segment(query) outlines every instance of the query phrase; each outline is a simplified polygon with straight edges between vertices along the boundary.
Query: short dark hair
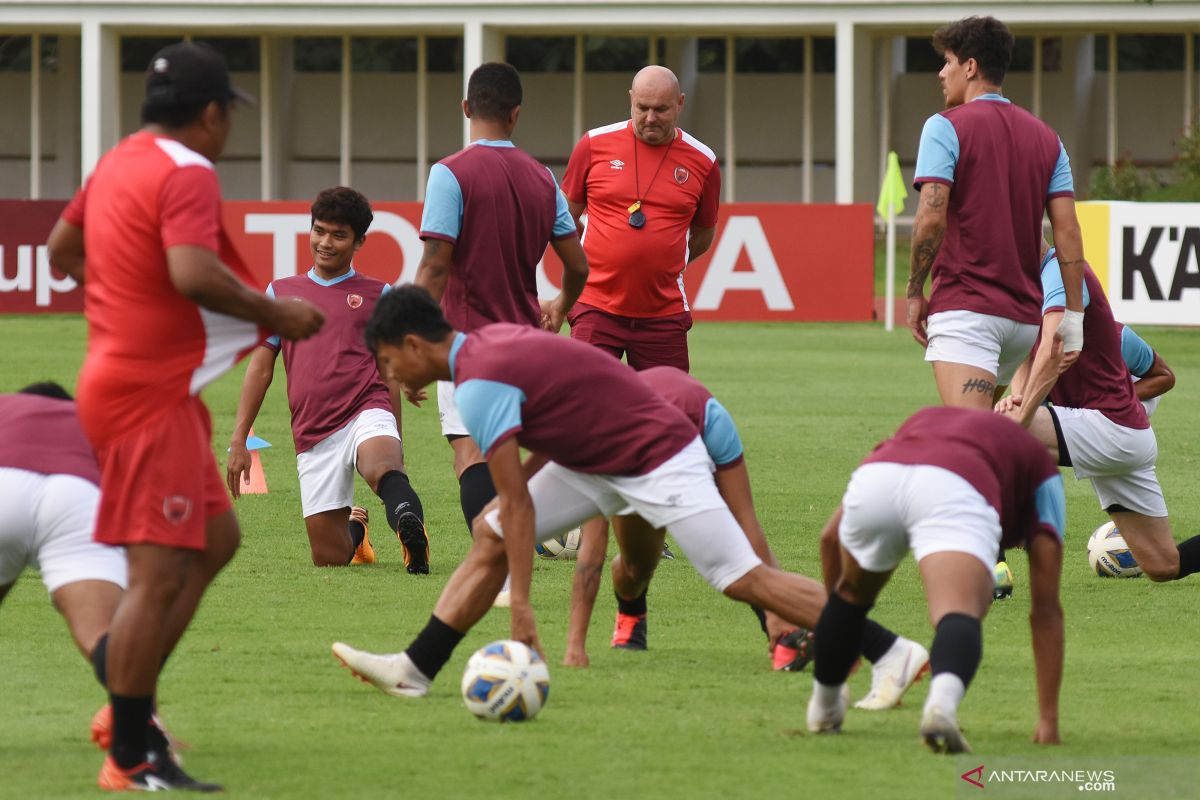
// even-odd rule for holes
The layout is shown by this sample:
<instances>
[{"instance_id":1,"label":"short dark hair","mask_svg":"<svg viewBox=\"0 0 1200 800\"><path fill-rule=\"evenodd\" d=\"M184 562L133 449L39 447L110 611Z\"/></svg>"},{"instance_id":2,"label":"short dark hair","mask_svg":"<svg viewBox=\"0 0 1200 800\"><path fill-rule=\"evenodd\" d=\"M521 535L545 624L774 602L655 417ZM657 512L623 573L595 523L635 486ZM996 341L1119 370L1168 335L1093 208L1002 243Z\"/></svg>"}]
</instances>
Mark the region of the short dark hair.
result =
<instances>
[{"instance_id":1,"label":"short dark hair","mask_svg":"<svg viewBox=\"0 0 1200 800\"><path fill-rule=\"evenodd\" d=\"M440 342L453 332L440 307L425 288L411 284L405 284L384 293L377 303L368 321L365 332L366 346L374 354L381 343L399 344L407 335L413 334L432 342Z\"/></svg>"},{"instance_id":2,"label":"short dark hair","mask_svg":"<svg viewBox=\"0 0 1200 800\"><path fill-rule=\"evenodd\" d=\"M506 121L516 107L522 105L523 93L519 72L511 64L496 62L489 62L483 64L474 70L468 79L467 98L468 108L472 116L495 121Z\"/></svg>"},{"instance_id":3,"label":"short dark hair","mask_svg":"<svg viewBox=\"0 0 1200 800\"><path fill-rule=\"evenodd\" d=\"M971 16L943 26L934 33L932 40L935 50L940 54L950 51L962 62L974 57L985 80L998 86L1002 84L1010 64L1014 45L1014 38L1005 24L990 16Z\"/></svg>"},{"instance_id":4,"label":"short dark hair","mask_svg":"<svg viewBox=\"0 0 1200 800\"><path fill-rule=\"evenodd\" d=\"M348 225L354 232L356 240L361 240L366 234L373 220L373 213L368 200L363 194L351 188L339 186L325 189L319 193L311 208L311 221L314 225L319 220L334 223Z\"/></svg>"},{"instance_id":5,"label":"short dark hair","mask_svg":"<svg viewBox=\"0 0 1200 800\"><path fill-rule=\"evenodd\" d=\"M44 381L35 383L25 386L17 392L23 394L34 395L63 400L71 401L73 398L61 385L56 382L50 381Z\"/></svg>"}]
</instances>

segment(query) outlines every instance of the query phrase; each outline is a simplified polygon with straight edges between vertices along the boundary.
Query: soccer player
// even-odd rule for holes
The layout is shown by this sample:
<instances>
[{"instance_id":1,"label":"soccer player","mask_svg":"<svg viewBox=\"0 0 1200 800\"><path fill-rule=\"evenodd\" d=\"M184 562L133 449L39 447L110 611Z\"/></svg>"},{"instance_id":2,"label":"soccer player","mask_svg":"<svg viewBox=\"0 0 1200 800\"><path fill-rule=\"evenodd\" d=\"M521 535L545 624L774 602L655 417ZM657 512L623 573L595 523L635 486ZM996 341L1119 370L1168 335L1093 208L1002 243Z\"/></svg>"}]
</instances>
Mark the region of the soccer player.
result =
<instances>
[{"instance_id":1,"label":"soccer player","mask_svg":"<svg viewBox=\"0 0 1200 800\"><path fill-rule=\"evenodd\" d=\"M700 381L673 367L653 367L638 374L659 395L683 411L699 433L715 466L714 479L719 492L759 558L770 567L779 568L756 514L741 440L734 419ZM613 517L613 528L622 552L612 562L612 579L619 606L613 639L614 645L629 649L646 649L646 592L661 555L662 529L655 530L639 516L626 514ZM929 655L918 643L902 638L868 619L862 641L863 654L874 664L872 690L857 706L874 710L893 707L923 672ZM575 573L565 666L587 666L586 633L594 603L606 541L585 535L580 547ZM755 608L768 639L776 669L801 670L808 662L806 629L797 630L776 614ZM808 612L817 617L824 600ZM818 589L812 595L822 597Z\"/></svg>"},{"instance_id":2,"label":"soccer player","mask_svg":"<svg viewBox=\"0 0 1200 800\"><path fill-rule=\"evenodd\" d=\"M511 638L541 649L529 597L534 541L544 541L598 515L610 515L629 505L653 527L667 527L707 582L733 599L761 606L797 626L811 626L823 596L819 583L762 564L720 495L712 478L713 464L693 423L678 409L652 391L634 372L598 349L525 326L499 323L465 334L452 329L428 294L418 287L401 287L382 297L368 326L368 342L391 377L414 390L436 379L455 381L457 404L466 427L485 452L499 497L476 523L471 551L447 584L427 625L405 652L384 656L361 652L340 642L333 645L333 654L358 675L393 696L422 696L466 632L486 613L509 571L511 578ZM530 450L531 458L522 464L520 447Z\"/></svg>"},{"instance_id":3,"label":"soccer player","mask_svg":"<svg viewBox=\"0 0 1200 800\"><path fill-rule=\"evenodd\" d=\"M272 380L277 356L283 353L301 493L302 510L314 564L321 567L374 562L375 556L367 531L367 510L353 506L355 470L383 502L388 523L402 545L404 562L409 574L429 573L429 545L423 521L423 507L406 474L399 428L401 393L385 384L362 338L371 309L390 285L356 272L352 260L364 241L374 215L366 198L354 189L338 187L321 191L312 206L309 245L314 265L304 274L276 280L267 287L269 297L304 298L322 311L327 321L318 334L301 342L282 342L278 336L269 337L252 354L246 371L227 463L227 483L235 499L239 496L241 479L249 474L251 460L245 442Z\"/></svg>"},{"instance_id":4,"label":"soccer player","mask_svg":"<svg viewBox=\"0 0 1200 800\"><path fill-rule=\"evenodd\" d=\"M220 192L212 160L220 156L230 132L234 99L243 96L232 87L223 58L207 44L177 43L158 51L148 67L141 128L106 154L55 225L48 244L51 264L84 285L89 347L79 380L77 409L84 432L96 450L102 476L95 541L127 548L128 584L109 629L106 664L113 719L112 749L100 772L98 784L106 790L216 789L166 765L146 740L157 680L163 662L184 632L209 583L234 554L241 536L212 453L210 416L198 396L201 389L224 372L259 340L264 327L289 339L304 338L320 328L322 313L304 301L275 301L256 291L221 228Z\"/></svg>"},{"instance_id":5,"label":"soccer player","mask_svg":"<svg viewBox=\"0 0 1200 800\"><path fill-rule=\"evenodd\" d=\"M1069 361L1083 347L1081 290L1084 261L1068 156L1059 138L1050 127L1001 95L1015 40L1004 24L991 17L969 17L938 29L932 43L946 61L939 74L947 109L927 119L921 134L914 183L920 194L912 238L911 270L907 288L908 324L915 339L926 351L943 405L990 409L1037 337L1041 296L1038 275L1043 216L1047 213L1062 255L1067 295L1062 334ZM932 292L927 301L923 286L932 273Z\"/></svg>"},{"instance_id":6,"label":"soccer player","mask_svg":"<svg viewBox=\"0 0 1200 800\"><path fill-rule=\"evenodd\" d=\"M1140 567L1153 582L1176 580L1200 570L1200 534L1176 545L1171 529L1166 503L1156 475L1157 442L1145 409L1136 394L1123 353L1121 325L1115 321L1099 281L1090 268L1085 270L1084 329L1090 345L1071 369L1061 374L1055 335L1063 306L1062 272L1052 250L1043 264L1044 316L1041 338L1014 378L1011 394L998 402L996 409L1025 425L1055 456L1061 466L1073 466L1077 479L1089 478L1101 505L1122 533ZM1039 405L1048 394L1053 406Z\"/></svg>"},{"instance_id":7,"label":"soccer player","mask_svg":"<svg viewBox=\"0 0 1200 800\"><path fill-rule=\"evenodd\" d=\"M819 733L839 732L847 710L843 684L855 660L866 616L889 578L910 548L918 564L936 632L931 651L932 678L920 724L920 735L934 752L970 752L957 723L957 710L982 658L981 621L991 604L992 570L999 547L1024 545L1029 557L1033 644L1039 714L1033 741L1044 744L1059 743L1058 702L1063 660L1063 616L1059 596L1065 504L1061 477L1045 448L1016 425L995 415L966 408L926 408L910 417L892 437L879 445L853 473L842 501L838 526L842 567L836 590L831 594L815 630L814 689L807 710L807 729Z\"/></svg>"},{"instance_id":8,"label":"soccer player","mask_svg":"<svg viewBox=\"0 0 1200 800\"><path fill-rule=\"evenodd\" d=\"M1152 417L1157 409L1161 396L1172 389L1175 384L1175 377L1172 370L1159 353L1155 350L1131 328L1121 324L1121 352L1134 384L1135 394L1145 410L1147 417Z\"/></svg>"},{"instance_id":9,"label":"soccer player","mask_svg":"<svg viewBox=\"0 0 1200 800\"><path fill-rule=\"evenodd\" d=\"M687 333L693 323L682 283L685 265L706 252L714 239L720 195L720 173L714 151L676 125L686 99L673 72L654 64L636 73L629 93L632 118L588 131L578 142L568 162L562 186L572 215L582 230L581 215L587 213L585 248L590 269L587 285L569 316L572 337L600 347L638 370L663 365L689 370Z\"/></svg>"},{"instance_id":10,"label":"soccer player","mask_svg":"<svg viewBox=\"0 0 1200 800\"><path fill-rule=\"evenodd\" d=\"M424 248L415 283L429 291L455 329L468 332L489 323L508 322L558 330L583 288L589 269L564 197L549 169L511 143L511 137L518 120L523 94L519 73L509 64L484 63L471 74L462 108L469 121L471 145L437 163L430 170L421 225ZM467 528L496 493L483 457L456 411L453 383L441 381L437 388L441 427L454 452L454 470L460 485L460 501ZM537 299L536 268L549 244L564 263L562 292L543 309Z\"/></svg>"}]
</instances>

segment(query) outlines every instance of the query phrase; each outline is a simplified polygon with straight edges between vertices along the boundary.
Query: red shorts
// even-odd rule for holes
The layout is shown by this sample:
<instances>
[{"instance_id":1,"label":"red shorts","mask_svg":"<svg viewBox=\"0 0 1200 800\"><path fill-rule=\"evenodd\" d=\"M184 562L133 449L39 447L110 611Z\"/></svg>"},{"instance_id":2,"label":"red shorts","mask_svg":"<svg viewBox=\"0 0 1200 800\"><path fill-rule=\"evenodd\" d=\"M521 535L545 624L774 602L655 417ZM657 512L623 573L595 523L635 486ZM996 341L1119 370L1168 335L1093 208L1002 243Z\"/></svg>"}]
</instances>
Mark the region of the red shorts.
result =
<instances>
[{"instance_id":1,"label":"red shorts","mask_svg":"<svg viewBox=\"0 0 1200 800\"><path fill-rule=\"evenodd\" d=\"M629 365L638 371L658 366L671 366L687 372L689 368L687 333L692 325L691 315L687 312L663 317L637 318L617 316L585 304L576 304L569 316L572 337L604 349L619 359L624 355Z\"/></svg>"},{"instance_id":2,"label":"red shorts","mask_svg":"<svg viewBox=\"0 0 1200 800\"><path fill-rule=\"evenodd\" d=\"M94 540L105 544L124 545L147 543L183 549L202 550L207 546L206 527L208 519L229 510L231 506L213 455L211 441L211 417L198 397L189 398L151 422L98 449L97 455L101 469L101 493Z\"/></svg>"}]
</instances>

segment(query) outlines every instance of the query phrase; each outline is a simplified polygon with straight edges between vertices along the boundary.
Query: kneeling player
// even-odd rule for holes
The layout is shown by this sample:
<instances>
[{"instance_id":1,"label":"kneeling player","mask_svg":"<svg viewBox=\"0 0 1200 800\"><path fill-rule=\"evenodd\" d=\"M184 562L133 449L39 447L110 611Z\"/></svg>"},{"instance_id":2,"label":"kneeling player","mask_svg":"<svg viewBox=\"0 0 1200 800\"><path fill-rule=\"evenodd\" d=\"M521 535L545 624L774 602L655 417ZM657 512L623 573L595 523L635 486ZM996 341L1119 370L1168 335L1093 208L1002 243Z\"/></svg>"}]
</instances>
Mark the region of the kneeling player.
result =
<instances>
[{"instance_id":1,"label":"kneeling player","mask_svg":"<svg viewBox=\"0 0 1200 800\"><path fill-rule=\"evenodd\" d=\"M1061 466L1072 466L1078 479L1089 478L1104 510L1117 525L1139 565L1152 582L1176 580L1200 571L1200 535L1175 544L1164 497L1156 475L1157 441L1143 405L1139 400L1129 376L1131 368L1122 353L1122 326L1115 321L1099 280L1089 267L1085 269L1084 298L1084 331L1090 342L1075 365L1060 376L1054 332L1063 308L1062 276L1054 250L1048 253L1042 265L1043 323L1040 340L1013 380L1012 393L995 407L1023 424L1057 457ZM1038 405L1049 394L1053 407Z\"/></svg>"},{"instance_id":2,"label":"kneeling player","mask_svg":"<svg viewBox=\"0 0 1200 800\"><path fill-rule=\"evenodd\" d=\"M1065 509L1061 478L1043 446L1008 421L975 409L925 408L906 421L892 438L879 445L854 472L842 501L839 533L843 571L815 629L814 689L806 716L810 732L839 732L847 709L842 687L856 656L867 614L889 578L910 548L918 563L936 633L931 651L932 678L920 725L921 736L935 752L970 752L957 723L957 710L982 656L981 621L991 604L993 566L999 548L1025 545L1030 561L1031 618L1039 711L1034 742L1058 743L1057 710L1063 655L1063 616L1058 594Z\"/></svg>"},{"instance_id":3,"label":"kneeling player","mask_svg":"<svg viewBox=\"0 0 1200 800\"><path fill-rule=\"evenodd\" d=\"M683 413L656 394L631 369L594 347L523 326L496 323L463 335L452 330L427 292L415 287L400 287L382 298L368 328L368 340L390 377L415 390L437 379L454 381L459 414L485 454L499 497L476 523L471 551L447 584L428 624L405 652L381 657L336 642L333 653L356 673L385 692L400 696L422 696L466 632L488 611L508 572L511 576L511 637L540 649L529 593L534 541L544 541L598 515L610 516L629 505L652 526L667 528L708 582L731 598L761 606L797 626L813 623L807 610L820 605L823 593L816 582L762 564L712 482L713 464L696 429ZM534 454L523 466L519 456L522 445ZM605 398L621 396L619 408Z\"/></svg>"},{"instance_id":4,"label":"kneeling player","mask_svg":"<svg viewBox=\"0 0 1200 800\"><path fill-rule=\"evenodd\" d=\"M385 385L362 339L367 320L377 298L391 287L353 270L353 256L362 246L374 215L364 195L344 186L323 190L312 205L309 244L314 266L305 274L275 280L266 291L272 296L305 298L324 312L327 321L319 333L304 341L283 341L272 335L249 357L227 464L227 483L234 497L239 497L241 477L249 474L250 458L245 441L273 377L276 357L283 352L304 519L314 565L331 566L375 562L375 553L367 534L367 510L352 506L356 470L384 503L389 526L399 539L408 573L428 573L428 544L421 503L406 474L398 425L401 403L399 390Z\"/></svg>"}]
</instances>

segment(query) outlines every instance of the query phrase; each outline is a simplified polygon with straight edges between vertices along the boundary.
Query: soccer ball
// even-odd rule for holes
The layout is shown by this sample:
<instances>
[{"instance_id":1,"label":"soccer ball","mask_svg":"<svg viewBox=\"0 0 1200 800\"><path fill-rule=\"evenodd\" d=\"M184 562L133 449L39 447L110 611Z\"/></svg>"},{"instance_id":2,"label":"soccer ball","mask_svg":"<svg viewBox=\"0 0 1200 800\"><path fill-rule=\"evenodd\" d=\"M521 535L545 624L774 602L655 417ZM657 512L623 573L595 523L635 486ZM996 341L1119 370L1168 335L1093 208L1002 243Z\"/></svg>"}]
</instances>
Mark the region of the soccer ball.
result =
<instances>
[{"instance_id":1,"label":"soccer ball","mask_svg":"<svg viewBox=\"0 0 1200 800\"><path fill-rule=\"evenodd\" d=\"M535 545L535 552L541 557L552 560L573 560L577 558L583 529L577 527L564 534L542 542Z\"/></svg>"},{"instance_id":2,"label":"soccer ball","mask_svg":"<svg viewBox=\"0 0 1200 800\"><path fill-rule=\"evenodd\" d=\"M1142 574L1142 569L1137 563L1125 540L1114 523L1110 521L1097 528L1091 535L1088 542L1088 559L1091 569L1101 577L1135 577Z\"/></svg>"},{"instance_id":3,"label":"soccer ball","mask_svg":"<svg viewBox=\"0 0 1200 800\"><path fill-rule=\"evenodd\" d=\"M470 658L463 676L461 687L464 703L471 712L481 719L503 722L531 720L546 702L549 691L549 675L547 665L537 653L523 643L509 639L492 643L480 649Z\"/></svg>"}]
</instances>

